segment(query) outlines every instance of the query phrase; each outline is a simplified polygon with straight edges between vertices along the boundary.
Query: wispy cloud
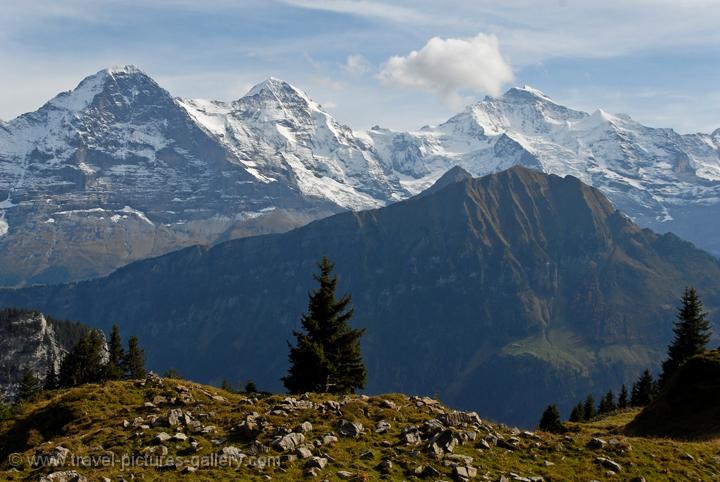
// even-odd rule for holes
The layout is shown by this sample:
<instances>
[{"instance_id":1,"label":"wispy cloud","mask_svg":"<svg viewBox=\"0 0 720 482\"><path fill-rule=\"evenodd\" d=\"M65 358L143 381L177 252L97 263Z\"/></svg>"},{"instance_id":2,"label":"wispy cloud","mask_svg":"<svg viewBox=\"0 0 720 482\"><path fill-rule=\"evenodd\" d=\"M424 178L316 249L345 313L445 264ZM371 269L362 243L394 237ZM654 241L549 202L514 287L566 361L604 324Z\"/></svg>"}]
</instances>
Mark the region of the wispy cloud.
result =
<instances>
[{"instance_id":1,"label":"wispy cloud","mask_svg":"<svg viewBox=\"0 0 720 482\"><path fill-rule=\"evenodd\" d=\"M364 0L280 0L285 4L297 7L316 10L320 10L376 18L399 23L420 23L425 24L438 22L428 15L423 13L421 9L414 8L388 2L380 2Z\"/></svg>"},{"instance_id":2,"label":"wispy cloud","mask_svg":"<svg viewBox=\"0 0 720 482\"><path fill-rule=\"evenodd\" d=\"M347 57L346 62L340 66L345 71L353 75L360 75L365 74L371 71L373 67L369 60L360 54L352 54Z\"/></svg>"}]
</instances>

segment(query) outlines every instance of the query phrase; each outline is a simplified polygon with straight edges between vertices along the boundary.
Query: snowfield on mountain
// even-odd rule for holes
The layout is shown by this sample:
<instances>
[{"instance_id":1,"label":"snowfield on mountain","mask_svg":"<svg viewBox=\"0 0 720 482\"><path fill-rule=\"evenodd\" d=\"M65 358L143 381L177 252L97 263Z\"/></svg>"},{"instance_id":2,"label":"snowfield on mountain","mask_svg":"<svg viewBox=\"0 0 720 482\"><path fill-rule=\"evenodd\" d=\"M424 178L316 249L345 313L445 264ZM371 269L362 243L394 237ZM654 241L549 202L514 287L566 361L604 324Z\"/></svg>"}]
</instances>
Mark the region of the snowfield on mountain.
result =
<instances>
[{"instance_id":1,"label":"snowfield on mountain","mask_svg":"<svg viewBox=\"0 0 720 482\"><path fill-rule=\"evenodd\" d=\"M715 254L720 253L720 223L714 222L720 213L720 128L711 134L680 135L671 129L645 127L623 114L614 115L598 110L592 114L564 107L532 87L512 88L499 98L484 98L439 126L427 126L412 132L397 132L378 127L358 132L340 123L304 93L287 83L273 77L255 86L243 98L230 102L175 98L136 66L106 69L84 79L75 90L61 93L37 110L0 125L0 284L8 286L66 281L102 275L132 261L158 255L193 244L210 244L227 239L287 230L339 211L375 208L418 194L456 164L479 177L517 164L559 175L572 175L603 191L616 206L640 225L661 232L671 231Z\"/></svg>"}]
</instances>

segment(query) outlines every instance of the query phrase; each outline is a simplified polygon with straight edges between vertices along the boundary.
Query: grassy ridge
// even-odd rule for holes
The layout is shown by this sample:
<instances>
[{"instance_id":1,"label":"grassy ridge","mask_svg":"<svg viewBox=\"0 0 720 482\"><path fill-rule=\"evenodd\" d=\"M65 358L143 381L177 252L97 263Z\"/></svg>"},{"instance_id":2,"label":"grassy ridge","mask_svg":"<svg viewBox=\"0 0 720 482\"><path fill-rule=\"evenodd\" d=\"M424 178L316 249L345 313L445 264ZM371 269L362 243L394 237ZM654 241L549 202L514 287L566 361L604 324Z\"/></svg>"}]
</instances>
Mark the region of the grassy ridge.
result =
<instances>
[{"instance_id":1,"label":"grassy ridge","mask_svg":"<svg viewBox=\"0 0 720 482\"><path fill-rule=\"evenodd\" d=\"M58 444L77 456L115 455L117 461L125 454L140 454L152 447L166 447L169 456L195 455L208 457L232 446L245 454L271 447L275 433L285 427L292 430L307 420L313 428L303 435L309 444L332 431L338 439L312 448L313 455L326 457L329 464L317 472L322 479L397 480L420 478L419 472L429 466L438 471L431 479L456 477L456 464L476 467L478 479L496 480L511 473L548 480L606 479L608 468L596 460L602 456L622 466L615 480L644 477L648 480L715 480L720 472L720 441L690 442L623 436L624 426L637 414L632 410L590 423L571 425L568 434L527 433L485 421L453 427L458 432L474 434L441 459L430 456L425 443L407 444L403 438L406 430L452 412L434 401L394 394L375 397L310 395L293 407L282 395L247 396L179 380L164 379L150 382L127 381L85 386L48 393L41 399L24 406L12 419L0 422L0 480L38 480L42 475L63 470L75 470L91 480L130 478L131 474L144 480L268 480L295 480L304 478L306 460L282 460L278 466L202 467L191 473L183 466L122 468L118 466L88 467L31 467L27 460L34 454L49 454ZM152 419L165 416L175 408L191 413L194 430L187 426L153 426ZM357 438L342 435L338 429L341 419L362 424L363 430ZM262 426L254 433L236 428L255 411ZM164 432L171 436L182 430L188 439L156 442L157 435ZM274 457L295 453L271 448L259 457ZM386 420L392 427L385 433L375 433L376 424ZM593 437L609 442L602 448L588 448ZM13 465L7 457L12 453L21 453L25 460ZM501 439L485 448L483 440ZM198 430L215 427L204 434Z\"/></svg>"}]
</instances>

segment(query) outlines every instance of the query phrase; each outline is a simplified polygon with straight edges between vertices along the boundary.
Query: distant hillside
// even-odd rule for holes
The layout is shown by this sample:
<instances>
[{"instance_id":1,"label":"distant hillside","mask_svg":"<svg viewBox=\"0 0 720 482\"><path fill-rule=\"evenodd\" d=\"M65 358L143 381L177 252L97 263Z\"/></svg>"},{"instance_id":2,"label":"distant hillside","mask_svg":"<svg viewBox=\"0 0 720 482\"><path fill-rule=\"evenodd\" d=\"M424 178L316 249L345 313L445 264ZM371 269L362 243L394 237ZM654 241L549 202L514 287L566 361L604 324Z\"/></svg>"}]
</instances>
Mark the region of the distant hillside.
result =
<instances>
[{"instance_id":1,"label":"distant hillside","mask_svg":"<svg viewBox=\"0 0 720 482\"><path fill-rule=\"evenodd\" d=\"M690 359L673 375L664 389L653 403L644 409L628 426L626 431L630 434L685 439L703 439L720 437L720 350L714 350Z\"/></svg>"},{"instance_id":2,"label":"distant hillside","mask_svg":"<svg viewBox=\"0 0 720 482\"><path fill-rule=\"evenodd\" d=\"M456 407L477 409L493 419L531 425L548 403L558 401L565 414L577 399L633 380L642 369L660 362L671 335L675 301L686 285L695 285L711 311L720 307L720 262L672 234L660 235L639 228L614 208L601 192L572 177L560 177L518 167L496 174L452 183L434 192L376 210L339 214L288 233L231 241L211 248L195 247L128 266L103 279L73 284L0 292L0 305L35 306L55 316L77 319L105 329L118 322L125 332L136 334L148 352L148 366L161 370L172 367L198 381L254 379L262 389L281 391L280 378L287 371L287 343L305 308L316 261L324 254L336 261L340 292L352 292L356 311L354 325L367 328L363 348L369 372L369 393L395 392L433 394Z\"/></svg>"},{"instance_id":3,"label":"distant hillside","mask_svg":"<svg viewBox=\"0 0 720 482\"><path fill-rule=\"evenodd\" d=\"M27 406L12 419L0 422L0 480L116 480L196 481L299 480L320 476L320 480L490 480L494 481L607 480L715 480L720 472L716 456L720 442L682 443L617 435L633 413L628 412L590 423L571 426L571 432L559 435L521 430L493 423L474 412L457 412L431 398L411 397L401 394L339 397L315 394L292 397L229 392L180 380L151 377L146 380L113 382L52 392ZM93 460L84 466L71 465L72 460Z\"/></svg>"}]
</instances>

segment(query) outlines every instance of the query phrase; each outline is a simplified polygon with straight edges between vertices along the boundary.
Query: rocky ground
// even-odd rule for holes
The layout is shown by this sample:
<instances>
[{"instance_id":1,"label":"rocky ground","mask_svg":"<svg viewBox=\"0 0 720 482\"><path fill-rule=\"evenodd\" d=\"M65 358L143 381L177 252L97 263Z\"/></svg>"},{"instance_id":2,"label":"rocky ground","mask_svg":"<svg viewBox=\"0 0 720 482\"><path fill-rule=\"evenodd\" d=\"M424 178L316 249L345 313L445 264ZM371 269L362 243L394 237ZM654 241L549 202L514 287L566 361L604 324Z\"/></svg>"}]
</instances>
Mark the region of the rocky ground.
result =
<instances>
[{"instance_id":1,"label":"rocky ground","mask_svg":"<svg viewBox=\"0 0 720 482\"><path fill-rule=\"evenodd\" d=\"M144 380L90 385L46 394L39 400L21 407L11 419L0 422L0 480L82 481L157 480L366 480L479 480L502 481L581 480L716 480L720 475L720 441L690 443L622 436L623 427L636 413L626 412L583 425L569 424L567 434L552 434L523 430L483 420L477 413L452 411L434 399L393 394L373 397L308 394L296 397L258 394L237 394L180 380L151 376Z\"/></svg>"}]
</instances>

